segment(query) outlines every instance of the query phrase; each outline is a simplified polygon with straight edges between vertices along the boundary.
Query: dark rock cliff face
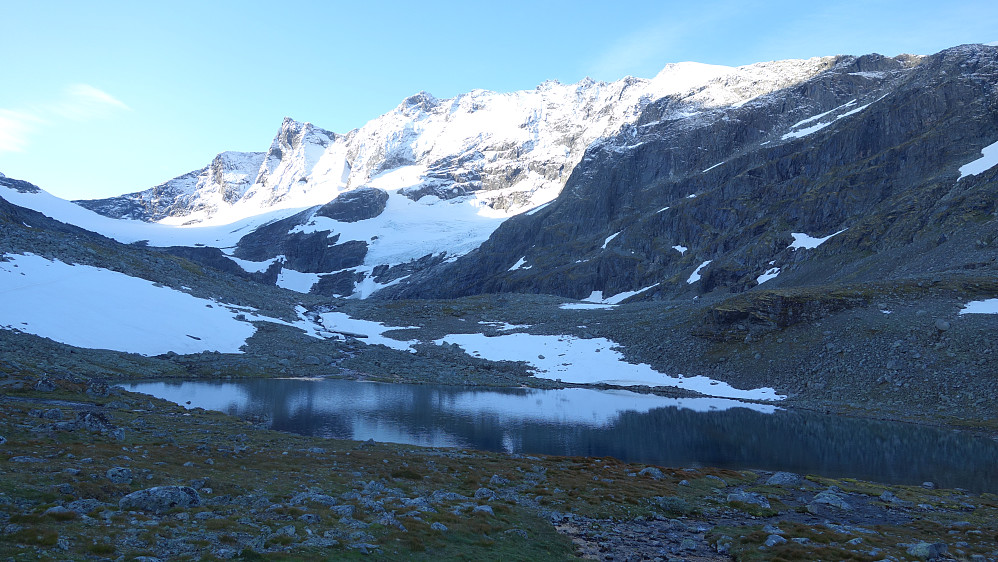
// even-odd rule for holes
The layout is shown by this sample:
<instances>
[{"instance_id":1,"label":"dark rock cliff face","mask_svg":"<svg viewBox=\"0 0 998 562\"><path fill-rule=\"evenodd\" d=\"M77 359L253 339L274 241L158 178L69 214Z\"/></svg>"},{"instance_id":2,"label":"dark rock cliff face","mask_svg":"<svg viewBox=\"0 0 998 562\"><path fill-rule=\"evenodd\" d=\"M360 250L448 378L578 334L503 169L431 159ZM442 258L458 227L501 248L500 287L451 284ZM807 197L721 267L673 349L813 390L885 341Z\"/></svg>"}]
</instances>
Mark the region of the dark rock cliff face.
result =
<instances>
[{"instance_id":1,"label":"dark rock cliff face","mask_svg":"<svg viewBox=\"0 0 998 562\"><path fill-rule=\"evenodd\" d=\"M510 219L479 249L451 264L443 264L382 292L387 298L448 297L491 292L541 292L581 299L598 290L605 296L647 288L633 299L666 298L715 292L742 292L758 285L758 276L779 267L779 273L766 287L853 282L998 269L996 261L998 168L960 179L959 167L980 158L982 148L998 141L998 47L963 46L928 57L841 57L833 67L811 80L734 107L706 109L691 117L669 97L648 107L637 124L612 139L592 145L557 200L540 210ZM842 231L815 249L790 249L794 232L820 238ZM693 271L710 259L696 282L688 282Z\"/></svg>"},{"instance_id":2,"label":"dark rock cliff face","mask_svg":"<svg viewBox=\"0 0 998 562\"><path fill-rule=\"evenodd\" d=\"M389 197L386 191L374 188L360 188L339 195L332 201L322 206L315 214L319 216L327 217L342 222L355 222L373 218L378 216L385 210Z\"/></svg>"}]
</instances>

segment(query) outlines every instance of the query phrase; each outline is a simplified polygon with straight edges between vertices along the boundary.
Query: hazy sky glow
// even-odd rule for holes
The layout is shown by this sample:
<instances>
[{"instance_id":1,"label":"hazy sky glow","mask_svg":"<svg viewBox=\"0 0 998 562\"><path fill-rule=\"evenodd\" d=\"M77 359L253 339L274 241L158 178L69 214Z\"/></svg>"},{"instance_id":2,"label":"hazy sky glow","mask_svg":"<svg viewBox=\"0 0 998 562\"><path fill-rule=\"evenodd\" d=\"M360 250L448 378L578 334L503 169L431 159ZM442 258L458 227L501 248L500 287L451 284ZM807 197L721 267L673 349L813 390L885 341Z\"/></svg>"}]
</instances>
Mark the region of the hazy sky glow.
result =
<instances>
[{"instance_id":1,"label":"hazy sky glow","mask_svg":"<svg viewBox=\"0 0 998 562\"><path fill-rule=\"evenodd\" d=\"M423 89L442 99L477 88L505 91L531 89L548 78L573 83L587 76L608 82L628 75L652 77L668 62L693 61L736 66L761 61L838 54L930 54L957 44L998 41L998 3L988 0L946 2L854 0L813 3L778 1L764 4L719 0L695 2L620 0L614 3L582 1L424 2L248 1L61 1L7 2L3 8L4 44L0 80L0 172L32 182L63 198L103 197L146 188L205 165L223 150L265 151L285 115L344 133L395 107L404 98Z\"/></svg>"}]
</instances>

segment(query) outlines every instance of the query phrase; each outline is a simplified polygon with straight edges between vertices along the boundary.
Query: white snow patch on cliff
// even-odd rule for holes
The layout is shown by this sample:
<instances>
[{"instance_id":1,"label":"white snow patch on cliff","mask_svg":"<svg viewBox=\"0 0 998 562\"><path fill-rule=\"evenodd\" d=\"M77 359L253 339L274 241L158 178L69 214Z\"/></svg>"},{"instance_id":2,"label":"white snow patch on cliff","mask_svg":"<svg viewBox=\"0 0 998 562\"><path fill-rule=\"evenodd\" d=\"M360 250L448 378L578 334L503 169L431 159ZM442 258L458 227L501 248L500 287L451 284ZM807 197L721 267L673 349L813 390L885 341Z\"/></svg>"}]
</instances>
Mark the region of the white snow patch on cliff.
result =
<instances>
[{"instance_id":1,"label":"white snow patch on cliff","mask_svg":"<svg viewBox=\"0 0 998 562\"><path fill-rule=\"evenodd\" d=\"M787 247L795 250L800 248L807 249L812 249L816 248L831 238L846 231L848 229L843 229L830 235L820 238L813 237L803 233L791 233L794 239L794 241Z\"/></svg>"},{"instance_id":2,"label":"white snow patch on cliff","mask_svg":"<svg viewBox=\"0 0 998 562\"><path fill-rule=\"evenodd\" d=\"M585 302L616 305L629 298L659 285L659 282L652 285L637 290L618 293L610 297L603 298L603 291L593 291L589 296L582 300Z\"/></svg>"},{"instance_id":3,"label":"white snow patch on cliff","mask_svg":"<svg viewBox=\"0 0 998 562\"><path fill-rule=\"evenodd\" d=\"M520 269L528 269L532 266L523 267L526 262L526 257L524 256L519 259L514 265L510 267L507 271L514 271Z\"/></svg>"},{"instance_id":4,"label":"white snow patch on cliff","mask_svg":"<svg viewBox=\"0 0 998 562\"><path fill-rule=\"evenodd\" d=\"M688 285L694 283L701 279L700 272L710 264L712 260L706 260L698 266L694 272L690 276L687 281Z\"/></svg>"},{"instance_id":5,"label":"white snow patch on cliff","mask_svg":"<svg viewBox=\"0 0 998 562\"><path fill-rule=\"evenodd\" d=\"M981 151L982 157L967 164L959 168L960 174L958 181L965 177L979 174L990 169L998 164L998 141L985 147Z\"/></svg>"},{"instance_id":6,"label":"white snow patch on cliff","mask_svg":"<svg viewBox=\"0 0 998 562\"><path fill-rule=\"evenodd\" d=\"M757 283L761 284L767 281L776 278L779 274L782 269L778 267L774 267L769 269L761 275L757 277Z\"/></svg>"},{"instance_id":7,"label":"white snow patch on cliff","mask_svg":"<svg viewBox=\"0 0 998 562\"><path fill-rule=\"evenodd\" d=\"M782 140L804 137L827 127L839 120L857 113L863 110L873 104L867 104L841 114L827 121L821 121L814 125L795 131L792 130L782 136ZM847 103L832 110L801 121L791 126L791 129L795 129L813 121L819 120L842 109L855 105L858 101L854 99Z\"/></svg>"}]
</instances>

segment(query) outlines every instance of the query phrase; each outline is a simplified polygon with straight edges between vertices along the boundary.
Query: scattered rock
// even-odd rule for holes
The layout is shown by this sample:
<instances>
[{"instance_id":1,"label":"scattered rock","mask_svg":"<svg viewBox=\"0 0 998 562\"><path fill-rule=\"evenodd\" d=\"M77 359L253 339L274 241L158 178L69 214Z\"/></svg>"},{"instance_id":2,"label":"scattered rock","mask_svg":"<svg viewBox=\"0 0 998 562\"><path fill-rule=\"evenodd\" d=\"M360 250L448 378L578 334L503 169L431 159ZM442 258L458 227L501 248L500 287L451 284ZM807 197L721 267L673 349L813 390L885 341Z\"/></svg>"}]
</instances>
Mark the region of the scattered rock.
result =
<instances>
[{"instance_id":1,"label":"scattered rock","mask_svg":"<svg viewBox=\"0 0 998 562\"><path fill-rule=\"evenodd\" d=\"M757 493L742 491L737 491L728 494L726 498L728 502L740 502L753 505L757 505L767 509L771 507L767 498Z\"/></svg>"},{"instance_id":2,"label":"scattered rock","mask_svg":"<svg viewBox=\"0 0 998 562\"><path fill-rule=\"evenodd\" d=\"M300 505L306 503L313 503L323 505L329 507L335 506L339 504L339 500L337 498L324 494L312 492L301 492L303 493L296 494L288 503L292 505Z\"/></svg>"},{"instance_id":3,"label":"scattered rock","mask_svg":"<svg viewBox=\"0 0 998 562\"><path fill-rule=\"evenodd\" d=\"M784 544L789 541L781 536L774 534L770 534L764 543L766 547L772 547L780 544Z\"/></svg>"},{"instance_id":4,"label":"scattered rock","mask_svg":"<svg viewBox=\"0 0 998 562\"><path fill-rule=\"evenodd\" d=\"M492 507L488 505L479 505L473 508L473 513L485 513L489 515L494 515Z\"/></svg>"},{"instance_id":5,"label":"scattered rock","mask_svg":"<svg viewBox=\"0 0 998 562\"><path fill-rule=\"evenodd\" d=\"M431 529L435 531L441 532L445 532L449 529L443 523L437 522L433 522L430 526Z\"/></svg>"},{"instance_id":6,"label":"scattered rock","mask_svg":"<svg viewBox=\"0 0 998 562\"><path fill-rule=\"evenodd\" d=\"M504 486L509 484L510 482L509 480L497 474L493 474L493 475L490 479L489 484L493 486ZM0 444L2 444L2 441L0 441Z\"/></svg>"},{"instance_id":7,"label":"scattered rock","mask_svg":"<svg viewBox=\"0 0 998 562\"><path fill-rule=\"evenodd\" d=\"M818 493L815 497L813 501L809 506L809 510L813 504L822 504L832 506L844 510L851 510L852 506L846 501L844 495L840 494L838 490L830 487L829 489Z\"/></svg>"},{"instance_id":8,"label":"scattered rock","mask_svg":"<svg viewBox=\"0 0 998 562\"><path fill-rule=\"evenodd\" d=\"M647 467L638 472L638 475L642 476L646 476L656 480L664 479L664 475L661 470L655 467Z\"/></svg>"},{"instance_id":9,"label":"scattered rock","mask_svg":"<svg viewBox=\"0 0 998 562\"><path fill-rule=\"evenodd\" d=\"M121 484L127 484L131 483L133 476L132 471L126 467L114 467L106 471L106 476L112 483Z\"/></svg>"},{"instance_id":10,"label":"scattered rock","mask_svg":"<svg viewBox=\"0 0 998 562\"><path fill-rule=\"evenodd\" d=\"M34 390L42 392L51 392L56 391L57 387L54 382L48 379L40 379L34 386Z\"/></svg>"},{"instance_id":11,"label":"scattered rock","mask_svg":"<svg viewBox=\"0 0 998 562\"><path fill-rule=\"evenodd\" d=\"M55 506L45 510L44 513L46 515L53 515L55 516L72 514L76 513L62 506Z\"/></svg>"},{"instance_id":12,"label":"scattered rock","mask_svg":"<svg viewBox=\"0 0 998 562\"><path fill-rule=\"evenodd\" d=\"M788 472L775 472L766 482L767 485L786 486L793 486L799 484L801 481L801 477L796 474Z\"/></svg>"},{"instance_id":13,"label":"scattered rock","mask_svg":"<svg viewBox=\"0 0 998 562\"><path fill-rule=\"evenodd\" d=\"M951 328L951 324L947 321L942 319L937 319L934 324L935 327L938 331L943 332L947 331Z\"/></svg>"},{"instance_id":14,"label":"scattered rock","mask_svg":"<svg viewBox=\"0 0 998 562\"><path fill-rule=\"evenodd\" d=\"M934 543L920 542L909 545L907 550L908 554L929 560L935 560L946 554L949 546L945 543Z\"/></svg>"},{"instance_id":15,"label":"scattered rock","mask_svg":"<svg viewBox=\"0 0 998 562\"><path fill-rule=\"evenodd\" d=\"M484 487L476 490L474 498L479 500L483 499L489 501L493 501L496 497L496 493L492 490Z\"/></svg>"},{"instance_id":16,"label":"scattered rock","mask_svg":"<svg viewBox=\"0 0 998 562\"><path fill-rule=\"evenodd\" d=\"M146 511L161 513L173 508L187 508L199 506L201 502L198 492L192 488L184 486L159 486L133 492L123 497L119 502L119 508L128 511Z\"/></svg>"},{"instance_id":17,"label":"scattered rock","mask_svg":"<svg viewBox=\"0 0 998 562\"><path fill-rule=\"evenodd\" d=\"M47 462L46 460L41 458L28 456L14 456L7 460L12 463L43 463Z\"/></svg>"}]
</instances>

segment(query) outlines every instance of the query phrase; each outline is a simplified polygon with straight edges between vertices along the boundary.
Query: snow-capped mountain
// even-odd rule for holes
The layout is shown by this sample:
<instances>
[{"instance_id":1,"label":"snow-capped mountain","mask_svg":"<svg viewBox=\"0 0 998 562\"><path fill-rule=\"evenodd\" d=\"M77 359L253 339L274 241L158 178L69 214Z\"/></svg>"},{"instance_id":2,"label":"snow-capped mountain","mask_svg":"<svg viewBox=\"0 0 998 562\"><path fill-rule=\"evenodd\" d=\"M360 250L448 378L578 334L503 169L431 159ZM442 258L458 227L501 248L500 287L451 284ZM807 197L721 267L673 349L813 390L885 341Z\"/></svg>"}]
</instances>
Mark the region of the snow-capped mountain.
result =
<instances>
[{"instance_id":1,"label":"snow-capped mountain","mask_svg":"<svg viewBox=\"0 0 998 562\"><path fill-rule=\"evenodd\" d=\"M283 233L268 228L267 243L227 244L207 236L199 244L223 248L248 271L263 271L279 263L278 284L305 292L317 287L332 294L363 296L422 267L460 256L479 246L505 219L554 200L591 143L615 135L638 120L646 108L664 98L672 100L672 120L694 120L706 109L743 104L758 96L802 82L831 67L832 57L764 63L736 68L690 63L670 64L653 79L626 78L609 84L588 80L568 85L550 81L528 91L501 93L478 90L445 101L422 92L404 100L397 108L342 136L286 117L267 153L222 153L206 168L180 176L152 189L109 199L76 202L105 216L158 222L165 225L206 226L242 223L265 214L271 219L285 217ZM334 219L317 209L347 192L374 189L385 195L378 212L363 211L355 220ZM297 252L305 235L325 258L298 260L287 256ZM150 235L150 244L178 245ZM319 284L320 276L335 274L336 281ZM360 194L351 204L371 199ZM342 266L333 271L320 264ZM338 252L349 256L331 259Z\"/></svg>"},{"instance_id":2,"label":"snow-capped mountain","mask_svg":"<svg viewBox=\"0 0 998 562\"><path fill-rule=\"evenodd\" d=\"M628 77L609 84L588 79L568 86L551 80L533 90L505 93L477 90L444 101L422 91L359 129L341 135L286 118L266 154L224 152L208 167L179 177L145 191L113 198L77 202L106 216L136 218L173 224L196 224L229 222L268 210L325 204L344 191L369 186L400 192L416 201L427 194L446 200L474 195L478 203L504 216L531 208L554 199L591 142L617 133L625 124L633 123L647 105L669 95L684 106L681 115L693 116L698 109L743 103L759 95L800 82L830 67L832 57L764 63L735 68L694 63L669 64L653 80ZM252 176L252 187L245 183Z\"/></svg>"},{"instance_id":3,"label":"snow-capped mountain","mask_svg":"<svg viewBox=\"0 0 998 562\"><path fill-rule=\"evenodd\" d=\"M184 216L194 213L210 212L223 206L230 205L239 200L253 183L263 162L265 153L224 152L216 156L208 166L185 174L144 191L96 201L85 200L76 203L110 217L150 221L167 220L178 215Z\"/></svg>"}]
</instances>

